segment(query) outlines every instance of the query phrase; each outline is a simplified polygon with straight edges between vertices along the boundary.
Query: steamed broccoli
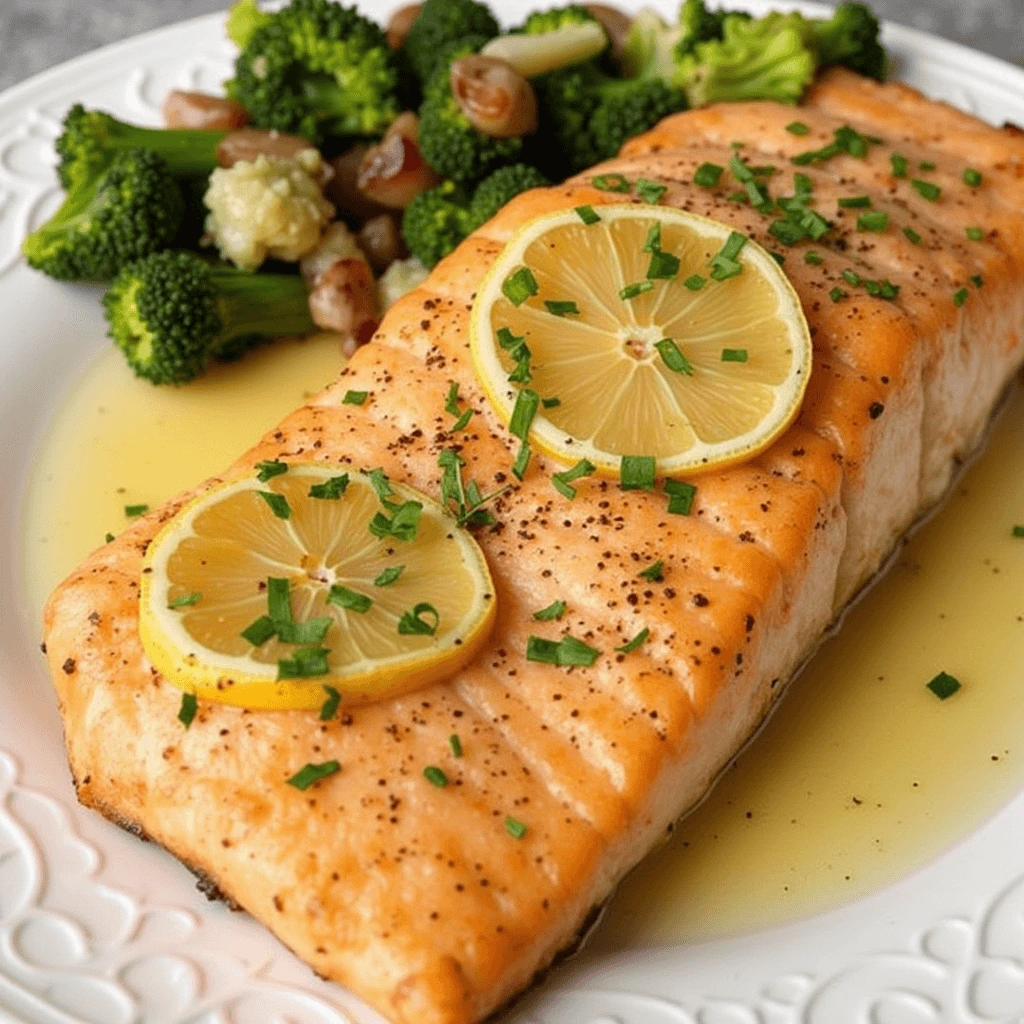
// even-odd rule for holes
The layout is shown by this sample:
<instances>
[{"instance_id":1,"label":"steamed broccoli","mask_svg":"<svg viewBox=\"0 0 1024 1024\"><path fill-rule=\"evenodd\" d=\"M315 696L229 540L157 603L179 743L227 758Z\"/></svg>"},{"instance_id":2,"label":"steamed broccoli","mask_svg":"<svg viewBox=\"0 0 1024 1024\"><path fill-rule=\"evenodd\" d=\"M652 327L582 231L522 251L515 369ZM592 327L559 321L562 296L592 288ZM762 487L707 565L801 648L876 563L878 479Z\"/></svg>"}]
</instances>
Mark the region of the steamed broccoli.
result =
<instances>
[{"instance_id":1,"label":"steamed broccoli","mask_svg":"<svg viewBox=\"0 0 1024 1024\"><path fill-rule=\"evenodd\" d=\"M811 19L814 44L817 50L819 63L823 66L837 64L844 65L867 76L880 80L884 78L886 66L886 54L878 39L880 26L878 20L865 4L853 2L843 2L836 7L832 18L827 20Z\"/></svg>"},{"instance_id":2,"label":"steamed broccoli","mask_svg":"<svg viewBox=\"0 0 1024 1024\"><path fill-rule=\"evenodd\" d=\"M259 27L271 16L259 9L258 0L238 0L230 9L226 25L226 31L229 38L240 49L244 49L255 30Z\"/></svg>"},{"instance_id":3,"label":"steamed broccoli","mask_svg":"<svg viewBox=\"0 0 1024 1024\"><path fill-rule=\"evenodd\" d=\"M500 31L498 23L487 6L474 0L426 0L404 43L403 51L417 78L424 85L432 79L439 65L440 56L449 44L468 36L481 36L487 41L497 36Z\"/></svg>"},{"instance_id":4,"label":"steamed broccoli","mask_svg":"<svg viewBox=\"0 0 1024 1024\"><path fill-rule=\"evenodd\" d=\"M106 168L88 176L79 168L73 176L75 182L54 217L24 239L22 250L30 266L60 280L109 281L127 263L171 245L183 218L184 202L181 190L162 159L148 150L136 149L115 155Z\"/></svg>"},{"instance_id":5,"label":"steamed broccoli","mask_svg":"<svg viewBox=\"0 0 1024 1024\"><path fill-rule=\"evenodd\" d=\"M514 164L499 169L479 184L471 196L462 188L450 181L417 196L406 210L403 217L403 235L410 250L425 266L431 267L455 249L466 236L497 213L500 208L517 195L529 189L549 184L548 179L535 168L524 164Z\"/></svg>"},{"instance_id":6,"label":"steamed broccoli","mask_svg":"<svg viewBox=\"0 0 1024 1024\"><path fill-rule=\"evenodd\" d=\"M549 73L534 81L540 105L541 132L554 143L547 154L544 169L554 177L563 177L615 156L626 140L647 130L668 114L684 109L687 103L682 91L659 78L616 79L605 74L592 62Z\"/></svg>"},{"instance_id":7,"label":"steamed broccoli","mask_svg":"<svg viewBox=\"0 0 1024 1024\"><path fill-rule=\"evenodd\" d=\"M586 8L580 5L569 5L569 6L543 11L537 11L530 14L523 25L516 32L531 35L543 34L569 26L592 22L597 20Z\"/></svg>"},{"instance_id":8,"label":"steamed broccoli","mask_svg":"<svg viewBox=\"0 0 1024 1024\"><path fill-rule=\"evenodd\" d=\"M297 0L255 24L235 64L235 77L226 84L228 95L246 107L255 126L299 134L318 144L326 137L373 137L381 135L401 111L398 93L400 75L397 60L380 27L353 9L328 0Z\"/></svg>"},{"instance_id":9,"label":"steamed broccoli","mask_svg":"<svg viewBox=\"0 0 1024 1024\"><path fill-rule=\"evenodd\" d=\"M190 252L164 251L147 257L122 269L103 299L110 336L122 350L133 372L155 384L182 384L202 374L213 357L234 358L260 340L306 333L316 330L309 313L307 287L300 276L248 273L220 266L211 266Z\"/></svg>"}]
</instances>

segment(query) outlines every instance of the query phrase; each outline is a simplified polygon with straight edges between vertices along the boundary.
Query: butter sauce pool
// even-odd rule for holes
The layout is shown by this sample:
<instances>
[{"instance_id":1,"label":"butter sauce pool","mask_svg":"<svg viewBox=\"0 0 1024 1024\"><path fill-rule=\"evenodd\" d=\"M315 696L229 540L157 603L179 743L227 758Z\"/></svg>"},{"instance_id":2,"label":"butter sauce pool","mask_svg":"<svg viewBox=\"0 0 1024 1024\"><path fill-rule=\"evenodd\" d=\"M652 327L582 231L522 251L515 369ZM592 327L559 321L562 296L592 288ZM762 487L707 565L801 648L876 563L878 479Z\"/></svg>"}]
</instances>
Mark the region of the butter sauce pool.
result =
<instances>
[{"instance_id":1,"label":"butter sauce pool","mask_svg":"<svg viewBox=\"0 0 1024 1024\"><path fill-rule=\"evenodd\" d=\"M1014 523L1024 523L1024 480L1018 457L1024 432L1024 393L1016 392L993 430L986 452L957 486L945 509L912 538L887 576L848 614L841 633L827 642L787 693L774 717L697 811L678 825L668 843L645 860L623 883L588 947L591 954L654 943L701 940L792 920L868 893L927 862L994 812L1024 783L1024 541L1011 536ZM205 378L182 389L157 389L132 377L118 352L109 349L87 370L52 423L37 458L25 503L26 589L36 619L49 591L109 534L125 528L125 505L156 504L224 468L274 424L333 378L342 362L335 340L322 337L258 349L242 363L216 366ZM941 670L959 677L964 688L940 702L925 686Z\"/></svg>"}]
</instances>

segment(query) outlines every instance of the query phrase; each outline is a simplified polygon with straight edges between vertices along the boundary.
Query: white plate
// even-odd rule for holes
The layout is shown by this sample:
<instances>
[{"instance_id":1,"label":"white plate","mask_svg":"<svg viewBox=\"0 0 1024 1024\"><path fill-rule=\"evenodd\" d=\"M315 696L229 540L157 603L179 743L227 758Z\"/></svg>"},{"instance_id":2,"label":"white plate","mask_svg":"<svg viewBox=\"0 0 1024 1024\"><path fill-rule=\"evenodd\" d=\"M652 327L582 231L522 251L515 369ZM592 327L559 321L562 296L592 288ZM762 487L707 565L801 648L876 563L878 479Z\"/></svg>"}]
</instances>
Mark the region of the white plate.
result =
<instances>
[{"instance_id":1,"label":"white plate","mask_svg":"<svg viewBox=\"0 0 1024 1024\"><path fill-rule=\"evenodd\" d=\"M27 270L17 259L18 242L56 203L52 145L65 109L75 100L103 107L129 119L156 124L159 99L172 86L215 89L230 68L231 50L222 41L222 18L213 16L174 26L95 52L30 80L0 96L0 481L0 788L0 1024L227 1024L370 1024L381 1020L337 987L319 981L252 920L205 902L182 867L158 850L144 846L77 806L71 790L54 700L20 588L20 504L28 469L45 425L70 385L105 341L95 289L57 284ZM985 826L921 872L867 899L795 925L696 947L648 950L559 968L542 988L502 1019L543 1024L970 1024L1024 1021L1024 793ZM918 32L890 26L885 39L900 63L900 76L928 93L994 122L1024 122L1024 71ZM498 5L510 22L532 6L519 0Z\"/></svg>"}]
</instances>

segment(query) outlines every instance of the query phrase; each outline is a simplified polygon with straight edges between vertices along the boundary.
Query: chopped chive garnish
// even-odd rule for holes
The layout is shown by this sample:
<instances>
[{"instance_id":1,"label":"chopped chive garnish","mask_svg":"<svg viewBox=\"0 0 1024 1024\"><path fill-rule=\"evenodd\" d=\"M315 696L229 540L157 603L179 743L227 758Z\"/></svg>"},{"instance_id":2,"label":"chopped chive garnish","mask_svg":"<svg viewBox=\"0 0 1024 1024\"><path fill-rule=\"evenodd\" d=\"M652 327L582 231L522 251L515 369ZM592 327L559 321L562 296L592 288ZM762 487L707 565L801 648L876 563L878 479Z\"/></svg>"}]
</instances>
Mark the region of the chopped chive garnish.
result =
<instances>
[{"instance_id":1,"label":"chopped chive garnish","mask_svg":"<svg viewBox=\"0 0 1024 1024\"><path fill-rule=\"evenodd\" d=\"M463 755L463 749L460 738L457 734L451 734L448 740L449 746L453 756L460 759Z\"/></svg>"},{"instance_id":2,"label":"chopped chive garnish","mask_svg":"<svg viewBox=\"0 0 1024 1024\"><path fill-rule=\"evenodd\" d=\"M941 197L941 188L935 184L916 178L911 180L911 184L921 197L928 201L935 202Z\"/></svg>"},{"instance_id":3,"label":"chopped chive garnish","mask_svg":"<svg viewBox=\"0 0 1024 1024\"><path fill-rule=\"evenodd\" d=\"M356 613L367 613L372 606L373 602L371 598L350 590L339 584L334 584L330 589L326 598L326 602Z\"/></svg>"},{"instance_id":4,"label":"chopped chive garnish","mask_svg":"<svg viewBox=\"0 0 1024 1024\"><path fill-rule=\"evenodd\" d=\"M592 185L600 190L609 192L626 193L630 192L630 184L627 178L620 174L602 174L591 179Z\"/></svg>"},{"instance_id":5,"label":"chopped chive garnish","mask_svg":"<svg viewBox=\"0 0 1024 1024\"><path fill-rule=\"evenodd\" d=\"M643 281L630 284L621 289L619 293L620 300L630 300L644 293L652 290L654 286L653 281L649 279Z\"/></svg>"},{"instance_id":6,"label":"chopped chive garnish","mask_svg":"<svg viewBox=\"0 0 1024 1024\"><path fill-rule=\"evenodd\" d=\"M283 643L296 644L319 644L325 637L333 621L329 616L325 616L312 619L302 623L288 622L275 622L275 627L278 637Z\"/></svg>"},{"instance_id":7,"label":"chopped chive garnish","mask_svg":"<svg viewBox=\"0 0 1024 1024\"><path fill-rule=\"evenodd\" d=\"M701 187L708 188L712 188L717 186L725 169L719 165L708 162L704 162L696 171L693 178L693 183Z\"/></svg>"},{"instance_id":8,"label":"chopped chive garnish","mask_svg":"<svg viewBox=\"0 0 1024 1024\"><path fill-rule=\"evenodd\" d=\"M1024 525L1015 525L1012 530L1012 536L1015 538L1024 538Z\"/></svg>"},{"instance_id":9,"label":"chopped chive garnish","mask_svg":"<svg viewBox=\"0 0 1024 1024\"><path fill-rule=\"evenodd\" d=\"M845 153L858 158L863 158L867 156L869 144L876 143L875 139L862 135L847 124L835 130L833 142L820 149L800 153L792 158L792 162L799 166L805 166L817 162L822 162Z\"/></svg>"},{"instance_id":10,"label":"chopped chive garnish","mask_svg":"<svg viewBox=\"0 0 1024 1024\"><path fill-rule=\"evenodd\" d=\"M965 229L965 234L968 239L974 241L980 241L984 239L985 235L984 229L977 227L969 227Z\"/></svg>"},{"instance_id":11,"label":"chopped chive garnish","mask_svg":"<svg viewBox=\"0 0 1024 1024\"><path fill-rule=\"evenodd\" d=\"M499 346L510 355L516 364L508 379L512 382L521 383L529 383L531 379L531 370L530 366L531 352L525 341L525 337L513 335L507 327L501 327L496 335Z\"/></svg>"},{"instance_id":12,"label":"chopped chive garnish","mask_svg":"<svg viewBox=\"0 0 1024 1024\"><path fill-rule=\"evenodd\" d=\"M922 240L922 236L913 229L909 227L903 227L903 233L910 242L915 245L919 245Z\"/></svg>"},{"instance_id":13,"label":"chopped chive garnish","mask_svg":"<svg viewBox=\"0 0 1024 1024\"><path fill-rule=\"evenodd\" d=\"M439 613L431 604L424 602L418 604L410 611L403 613L398 624L398 633L402 635L435 635L440 621ZM432 623L425 620L423 616L433 619Z\"/></svg>"},{"instance_id":14,"label":"chopped chive garnish","mask_svg":"<svg viewBox=\"0 0 1024 1024\"><path fill-rule=\"evenodd\" d=\"M190 727L197 713L197 699L195 695L191 693L183 693L179 710L177 716L178 721L183 725L186 730Z\"/></svg>"},{"instance_id":15,"label":"chopped chive garnish","mask_svg":"<svg viewBox=\"0 0 1024 1024\"><path fill-rule=\"evenodd\" d=\"M542 406L546 409L555 408L561 405L560 399L556 397L542 399Z\"/></svg>"},{"instance_id":16,"label":"chopped chive garnish","mask_svg":"<svg viewBox=\"0 0 1024 1024\"><path fill-rule=\"evenodd\" d=\"M747 349L738 349L724 348L721 353L721 362L727 362L746 363L748 360L748 353Z\"/></svg>"},{"instance_id":17,"label":"chopped chive garnish","mask_svg":"<svg viewBox=\"0 0 1024 1024\"><path fill-rule=\"evenodd\" d=\"M857 273L850 269L842 271L842 278L849 284L854 287L858 287L863 283L863 279Z\"/></svg>"},{"instance_id":18,"label":"chopped chive garnish","mask_svg":"<svg viewBox=\"0 0 1024 1024\"><path fill-rule=\"evenodd\" d=\"M288 784L302 791L306 790L316 783L341 771L341 765L336 759L318 764L309 763L287 781Z\"/></svg>"},{"instance_id":19,"label":"chopped chive garnish","mask_svg":"<svg viewBox=\"0 0 1024 1024\"><path fill-rule=\"evenodd\" d=\"M813 185L812 180L809 175L801 172L795 172L793 176L794 184L794 199L798 200L804 203L811 198L813 191Z\"/></svg>"},{"instance_id":20,"label":"chopped chive garnish","mask_svg":"<svg viewBox=\"0 0 1024 1024\"><path fill-rule=\"evenodd\" d=\"M636 193L645 203L652 205L656 205L668 190L666 185L644 178L639 178L633 188Z\"/></svg>"},{"instance_id":21,"label":"chopped chive garnish","mask_svg":"<svg viewBox=\"0 0 1024 1024\"><path fill-rule=\"evenodd\" d=\"M588 205L575 207L575 211L585 225L590 226L602 220L592 206Z\"/></svg>"},{"instance_id":22,"label":"chopped chive garnish","mask_svg":"<svg viewBox=\"0 0 1024 1024\"><path fill-rule=\"evenodd\" d=\"M647 277L650 281L654 279L671 280L677 276L681 263L678 257L670 253L660 251L652 254L649 266L647 270Z\"/></svg>"},{"instance_id":23,"label":"chopped chive garnish","mask_svg":"<svg viewBox=\"0 0 1024 1024\"><path fill-rule=\"evenodd\" d=\"M940 700L945 700L961 689L961 683L953 676L945 672L940 672L927 684L927 688L931 690Z\"/></svg>"},{"instance_id":24,"label":"chopped chive garnish","mask_svg":"<svg viewBox=\"0 0 1024 1024\"><path fill-rule=\"evenodd\" d=\"M394 503L389 500L395 496L395 492L391 486L387 476L382 468L377 468L367 472L367 475L376 495L381 502L389 511L393 510Z\"/></svg>"},{"instance_id":25,"label":"chopped chive garnish","mask_svg":"<svg viewBox=\"0 0 1024 1024\"><path fill-rule=\"evenodd\" d=\"M696 485L683 481L670 479L665 482L664 490L669 496L668 513L685 516L690 514L697 491Z\"/></svg>"},{"instance_id":26,"label":"chopped chive garnish","mask_svg":"<svg viewBox=\"0 0 1024 1024\"><path fill-rule=\"evenodd\" d=\"M272 478L285 473L288 471L288 465L280 460L274 460L272 461L265 461L257 463L255 467L258 471L257 478L260 482L266 482Z\"/></svg>"},{"instance_id":27,"label":"chopped chive garnish","mask_svg":"<svg viewBox=\"0 0 1024 1024\"><path fill-rule=\"evenodd\" d=\"M458 404L459 398L459 384L453 380L450 384L447 394L444 407L446 412L453 416L457 417L461 415L461 411Z\"/></svg>"},{"instance_id":28,"label":"chopped chive garnish","mask_svg":"<svg viewBox=\"0 0 1024 1024\"><path fill-rule=\"evenodd\" d=\"M969 292L967 288L962 288L953 293L952 297L954 305L957 307L961 307L965 304L969 297Z\"/></svg>"},{"instance_id":29,"label":"chopped chive garnish","mask_svg":"<svg viewBox=\"0 0 1024 1024\"><path fill-rule=\"evenodd\" d=\"M255 492L267 503L276 518L285 520L289 519L291 515L291 510L287 498L283 495L274 492L262 491Z\"/></svg>"},{"instance_id":30,"label":"chopped chive garnish","mask_svg":"<svg viewBox=\"0 0 1024 1024\"><path fill-rule=\"evenodd\" d=\"M533 618L538 621L556 621L561 619L567 610L567 606L565 602L561 600L555 600L552 604L534 613Z\"/></svg>"},{"instance_id":31,"label":"chopped chive garnish","mask_svg":"<svg viewBox=\"0 0 1024 1024\"><path fill-rule=\"evenodd\" d=\"M923 161L919 163L919 170L926 172L934 171L937 165L933 162L929 161Z\"/></svg>"},{"instance_id":32,"label":"chopped chive garnish","mask_svg":"<svg viewBox=\"0 0 1024 1024\"><path fill-rule=\"evenodd\" d=\"M823 257L816 252L808 250L805 254L804 258L806 263L812 265L822 265L824 261Z\"/></svg>"},{"instance_id":33,"label":"chopped chive garnish","mask_svg":"<svg viewBox=\"0 0 1024 1024\"><path fill-rule=\"evenodd\" d=\"M523 266L506 278L502 285L502 293L517 307L538 292L539 288L536 280L531 270L527 267Z\"/></svg>"},{"instance_id":34,"label":"chopped chive garnish","mask_svg":"<svg viewBox=\"0 0 1024 1024\"><path fill-rule=\"evenodd\" d=\"M143 515L149 510L148 504L136 504L134 505L128 505L124 506L124 513L127 518L134 518Z\"/></svg>"},{"instance_id":35,"label":"chopped chive garnish","mask_svg":"<svg viewBox=\"0 0 1024 1024\"><path fill-rule=\"evenodd\" d=\"M737 259L748 240L747 236L739 232L733 231L720 251L709 261L712 267L711 276L715 281L724 281L739 275L742 271L742 266Z\"/></svg>"},{"instance_id":36,"label":"chopped chive garnish","mask_svg":"<svg viewBox=\"0 0 1024 1024\"><path fill-rule=\"evenodd\" d=\"M645 627L640 632L624 645L615 648L616 652L627 654L636 651L647 639L650 632L649 628Z\"/></svg>"},{"instance_id":37,"label":"chopped chive garnish","mask_svg":"<svg viewBox=\"0 0 1024 1024\"><path fill-rule=\"evenodd\" d=\"M108 532L105 536L105 543L109 543L115 540L115 535Z\"/></svg>"},{"instance_id":38,"label":"chopped chive garnish","mask_svg":"<svg viewBox=\"0 0 1024 1024\"><path fill-rule=\"evenodd\" d=\"M272 620L276 623L289 623L293 621L290 600L290 584L288 579L270 577L267 581L267 590L268 612Z\"/></svg>"},{"instance_id":39,"label":"chopped chive garnish","mask_svg":"<svg viewBox=\"0 0 1024 1024\"><path fill-rule=\"evenodd\" d=\"M526 440L541 399L536 391L524 387L518 393L509 426L510 432L521 440Z\"/></svg>"},{"instance_id":40,"label":"chopped chive garnish","mask_svg":"<svg viewBox=\"0 0 1024 1024\"><path fill-rule=\"evenodd\" d=\"M975 286L975 287L981 289L984 285L984 280L982 275L972 275L970 279Z\"/></svg>"},{"instance_id":41,"label":"chopped chive garnish","mask_svg":"<svg viewBox=\"0 0 1024 1024\"><path fill-rule=\"evenodd\" d=\"M466 429L474 414L473 408L467 408L451 426L448 432L453 434Z\"/></svg>"},{"instance_id":42,"label":"chopped chive garnish","mask_svg":"<svg viewBox=\"0 0 1024 1024\"><path fill-rule=\"evenodd\" d=\"M805 136L810 133L810 129L805 123L798 121L794 121L787 125L785 130L790 133L796 136Z\"/></svg>"},{"instance_id":43,"label":"chopped chive garnish","mask_svg":"<svg viewBox=\"0 0 1024 1024\"><path fill-rule=\"evenodd\" d=\"M894 153L890 155L891 172L893 177L900 178L906 178L908 174L909 162L906 158L899 154Z\"/></svg>"},{"instance_id":44,"label":"chopped chive garnish","mask_svg":"<svg viewBox=\"0 0 1024 1024\"><path fill-rule=\"evenodd\" d=\"M312 485L309 491L309 497L325 500L338 500L345 492L349 483L348 473L329 478L325 483Z\"/></svg>"},{"instance_id":45,"label":"chopped chive garnish","mask_svg":"<svg viewBox=\"0 0 1024 1024\"><path fill-rule=\"evenodd\" d=\"M323 688L327 695L327 698L322 705L319 714L319 720L324 721L328 721L334 718L338 710L342 697L341 693L334 687L325 685Z\"/></svg>"},{"instance_id":46,"label":"chopped chive garnish","mask_svg":"<svg viewBox=\"0 0 1024 1024\"><path fill-rule=\"evenodd\" d=\"M342 404L347 405L353 405L360 406L364 404L368 396L368 391L347 390Z\"/></svg>"},{"instance_id":47,"label":"chopped chive garnish","mask_svg":"<svg viewBox=\"0 0 1024 1024\"><path fill-rule=\"evenodd\" d=\"M841 288L837 286L832 289L829 294L832 302L837 303L841 301L847 297L847 293Z\"/></svg>"},{"instance_id":48,"label":"chopped chive garnish","mask_svg":"<svg viewBox=\"0 0 1024 1024\"><path fill-rule=\"evenodd\" d=\"M178 608L196 605L202 598L201 592L192 592L192 593L175 598L168 602L168 608L173 610Z\"/></svg>"},{"instance_id":49,"label":"chopped chive garnish","mask_svg":"<svg viewBox=\"0 0 1024 1024\"><path fill-rule=\"evenodd\" d=\"M562 666L591 666L600 655L600 651L571 636L565 636L558 642L530 635L528 639L526 660Z\"/></svg>"},{"instance_id":50,"label":"chopped chive garnish","mask_svg":"<svg viewBox=\"0 0 1024 1024\"><path fill-rule=\"evenodd\" d=\"M784 266L786 259L785 255L774 251L769 251L769 254L775 261L779 266Z\"/></svg>"},{"instance_id":51,"label":"chopped chive garnish","mask_svg":"<svg viewBox=\"0 0 1024 1024\"><path fill-rule=\"evenodd\" d=\"M838 198L837 203L840 208L867 208L872 205L872 201L869 196L865 196L848 197Z\"/></svg>"},{"instance_id":52,"label":"chopped chive garnish","mask_svg":"<svg viewBox=\"0 0 1024 1024\"><path fill-rule=\"evenodd\" d=\"M374 586L381 587L387 586L397 581L400 577L405 569L405 565L387 567L379 573L374 580Z\"/></svg>"},{"instance_id":53,"label":"chopped chive garnish","mask_svg":"<svg viewBox=\"0 0 1024 1024\"><path fill-rule=\"evenodd\" d=\"M526 824L511 816L506 816L504 824L506 830L514 839L522 839L529 829Z\"/></svg>"},{"instance_id":54,"label":"chopped chive garnish","mask_svg":"<svg viewBox=\"0 0 1024 1024\"><path fill-rule=\"evenodd\" d=\"M576 302L572 300L545 300L544 304L548 312L556 316L563 317L569 315L579 315L580 311Z\"/></svg>"},{"instance_id":55,"label":"chopped chive garnish","mask_svg":"<svg viewBox=\"0 0 1024 1024\"><path fill-rule=\"evenodd\" d=\"M666 338L658 342L655 346L666 366L672 371L692 376L695 371L687 358L672 339Z\"/></svg>"},{"instance_id":56,"label":"chopped chive garnish","mask_svg":"<svg viewBox=\"0 0 1024 1024\"><path fill-rule=\"evenodd\" d=\"M883 232L887 229L889 222L889 216L887 212L881 211L872 211L858 215L857 222L857 229L860 231L875 232Z\"/></svg>"},{"instance_id":57,"label":"chopped chive garnish","mask_svg":"<svg viewBox=\"0 0 1024 1024\"><path fill-rule=\"evenodd\" d=\"M642 251L646 253L655 253L661 251L661 239L662 235L661 222L657 220L648 230Z\"/></svg>"},{"instance_id":58,"label":"chopped chive garnish","mask_svg":"<svg viewBox=\"0 0 1024 1024\"><path fill-rule=\"evenodd\" d=\"M651 456L634 456L626 455L621 457L620 470L620 485L623 490L653 490L655 485L656 467L656 459Z\"/></svg>"},{"instance_id":59,"label":"chopped chive garnish","mask_svg":"<svg viewBox=\"0 0 1024 1024\"><path fill-rule=\"evenodd\" d=\"M749 196L747 192L743 191L737 191L731 193L726 196L727 200L731 202L742 203L749 203Z\"/></svg>"},{"instance_id":60,"label":"chopped chive garnish","mask_svg":"<svg viewBox=\"0 0 1024 1024\"><path fill-rule=\"evenodd\" d=\"M241 632L241 636L254 646L260 646L276 634L277 628L273 620L268 616L264 615L255 620L251 625Z\"/></svg>"},{"instance_id":61,"label":"chopped chive garnish","mask_svg":"<svg viewBox=\"0 0 1024 1024\"><path fill-rule=\"evenodd\" d=\"M370 532L379 538L390 536L407 541L413 540L417 533L423 507L421 503L416 501L408 501L396 508L391 519L378 512L371 521L368 527Z\"/></svg>"},{"instance_id":62,"label":"chopped chive garnish","mask_svg":"<svg viewBox=\"0 0 1024 1024\"><path fill-rule=\"evenodd\" d=\"M664 564L662 560L659 560L638 573L640 577L645 579L650 582L662 582L664 578Z\"/></svg>"},{"instance_id":63,"label":"chopped chive garnish","mask_svg":"<svg viewBox=\"0 0 1024 1024\"><path fill-rule=\"evenodd\" d=\"M529 444L525 440L522 441L515 461L512 467L512 472L519 480L523 480L528 467L532 452Z\"/></svg>"},{"instance_id":64,"label":"chopped chive garnish","mask_svg":"<svg viewBox=\"0 0 1024 1024\"><path fill-rule=\"evenodd\" d=\"M970 187L975 188L979 187L982 183L983 179L983 175L978 171L972 168L964 169L963 176L964 183Z\"/></svg>"},{"instance_id":65,"label":"chopped chive garnish","mask_svg":"<svg viewBox=\"0 0 1024 1024\"><path fill-rule=\"evenodd\" d=\"M702 289L706 283L706 279L699 274L693 274L684 280L683 284L688 290L696 292Z\"/></svg>"},{"instance_id":66,"label":"chopped chive garnish","mask_svg":"<svg viewBox=\"0 0 1024 1024\"><path fill-rule=\"evenodd\" d=\"M596 467L587 459L582 459L574 466L568 470L552 475L552 482L556 489L565 497L570 500L574 499L577 493L575 488L571 486L572 482L581 478L593 475L596 471Z\"/></svg>"},{"instance_id":67,"label":"chopped chive garnish","mask_svg":"<svg viewBox=\"0 0 1024 1024\"><path fill-rule=\"evenodd\" d=\"M425 779L437 788L445 788L448 784L448 778L444 771L435 766L431 765L424 768L422 773Z\"/></svg>"},{"instance_id":68,"label":"chopped chive garnish","mask_svg":"<svg viewBox=\"0 0 1024 1024\"><path fill-rule=\"evenodd\" d=\"M310 678L328 674L329 668L327 657L330 652L324 648L314 647L307 647L296 650L291 658L278 660L278 681L295 678Z\"/></svg>"}]
</instances>

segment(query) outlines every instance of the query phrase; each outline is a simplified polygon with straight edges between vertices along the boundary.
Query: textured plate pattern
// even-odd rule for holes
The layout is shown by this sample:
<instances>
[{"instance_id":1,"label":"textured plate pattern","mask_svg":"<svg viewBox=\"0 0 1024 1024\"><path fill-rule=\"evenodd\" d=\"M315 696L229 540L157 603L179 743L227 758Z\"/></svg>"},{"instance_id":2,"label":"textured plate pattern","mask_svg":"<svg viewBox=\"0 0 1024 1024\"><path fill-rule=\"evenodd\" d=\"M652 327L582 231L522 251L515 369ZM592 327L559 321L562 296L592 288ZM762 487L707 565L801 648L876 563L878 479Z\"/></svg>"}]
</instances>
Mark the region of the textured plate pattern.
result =
<instances>
[{"instance_id":1,"label":"textured plate pattern","mask_svg":"<svg viewBox=\"0 0 1024 1024\"><path fill-rule=\"evenodd\" d=\"M159 851L146 847L77 807L70 787L52 693L34 646L39 624L29 621L19 590L19 496L36 440L62 393L101 343L103 327L94 290L55 285L27 272L17 256L25 229L41 221L58 200L51 145L65 108L78 99L141 122L156 123L159 99L172 86L215 89L230 66L231 52L220 40L220 18L204 18L119 44L44 74L0 96L0 323L8 330L0 349L0 437L17 440L0 448L0 563L0 1024L380 1024L380 1019L336 987L320 982L259 926L200 899L186 872ZM688 949L657 949L602 959L579 956L503 1018L519 1024L1020 1024L1024 1017L1024 795L974 835L920 873L870 898L797 925ZM890 28L887 39L899 59L901 76L926 91L994 122L1024 122L1024 72L948 43L906 29ZM518 0L499 5L510 22L534 5ZM770 3L750 2L751 10L766 11Z\"/></svg>"}]
</instances>

